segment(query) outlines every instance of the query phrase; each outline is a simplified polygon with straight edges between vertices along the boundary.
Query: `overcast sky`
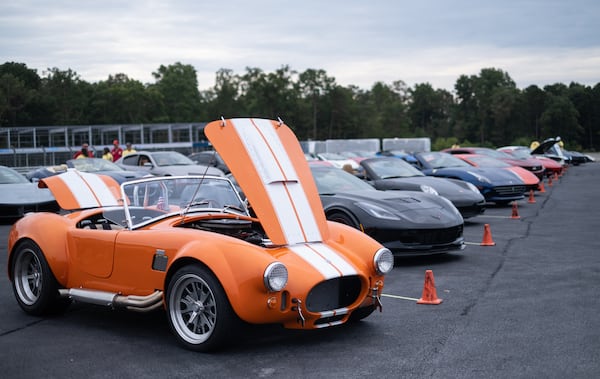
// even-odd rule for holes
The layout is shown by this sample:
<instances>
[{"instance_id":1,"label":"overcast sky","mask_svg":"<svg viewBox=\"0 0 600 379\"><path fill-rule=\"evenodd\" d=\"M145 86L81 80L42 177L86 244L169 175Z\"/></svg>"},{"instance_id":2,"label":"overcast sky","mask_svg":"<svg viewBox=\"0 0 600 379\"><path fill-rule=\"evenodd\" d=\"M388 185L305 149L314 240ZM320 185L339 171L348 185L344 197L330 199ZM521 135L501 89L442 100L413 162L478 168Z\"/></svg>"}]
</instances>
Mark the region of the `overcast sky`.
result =
<instances>
[{"instance_id":1,"label":"overcast sky","mask_svg":"<svg viewBox=\"0 0 600 379\"><path fill-rule=\"evenodd\" d=\"M541 87L547 84L576 82L592 86L600 82L600 0L594 0L332 0L295 0L214 1L194 0L166 1L107 0L95 1L66 1L3 0L0 4L0 63L11 62L24 63L43 77L46 68L71 69L86 81L95 83L119 72L144 83L154 83L152 74L161 66L179 62L193 66L197 71L200 90L214 86L216 72L223 67L242 75L248 66L271 72L285 65L298 72L311 68L324 70L341 85L355 85L367 90L377 81L390 84L399 79L411 87L418 83L430 83L433 87L452 90L459 75L477 75L482 68L496 68L507 72L520 89L535 84Z\"/></svg>"}]
</instances>

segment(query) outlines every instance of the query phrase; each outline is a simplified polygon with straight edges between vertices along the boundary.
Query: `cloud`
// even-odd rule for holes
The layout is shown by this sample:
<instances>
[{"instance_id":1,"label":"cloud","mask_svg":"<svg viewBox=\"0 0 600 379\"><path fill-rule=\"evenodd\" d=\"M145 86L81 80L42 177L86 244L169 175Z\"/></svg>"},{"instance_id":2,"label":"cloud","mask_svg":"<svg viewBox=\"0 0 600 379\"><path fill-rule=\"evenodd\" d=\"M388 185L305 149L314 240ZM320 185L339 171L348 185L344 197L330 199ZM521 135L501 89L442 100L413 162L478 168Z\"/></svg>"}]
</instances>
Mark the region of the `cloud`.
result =
<instances>
[{"instance_id":1,"label":"cloud","mask_svg":"<svg viewBox=\"0 0 600 379\"><path fill-rule=\"evenodd\" d=\"M573 81L589 85L597 84L600 77L599 2L592 0L508 0L500 2L426 0L418 2L383 0L366 2L353 0L324 2L312 0L298 2L269 0L205 2L191 1L59 1L23 1L0 4L0 62L13 61L24 63L41 73L48 68L73 69L86 81L94 82L107 79L109 75L121 73L146 83L153 82L152 72L160 66L179 62L196 67L201 88L213 86L216 72L223 67L242 75L248 66L270 72L286 64L300 72L308 68L323 69L340 84L369 88L377 81L389 83L400 79L410 85L427 82L438 88L451 89L460 75L476 75L483 68L493 67L506 71L520 87Z\"/></svg>"}]
</instances>

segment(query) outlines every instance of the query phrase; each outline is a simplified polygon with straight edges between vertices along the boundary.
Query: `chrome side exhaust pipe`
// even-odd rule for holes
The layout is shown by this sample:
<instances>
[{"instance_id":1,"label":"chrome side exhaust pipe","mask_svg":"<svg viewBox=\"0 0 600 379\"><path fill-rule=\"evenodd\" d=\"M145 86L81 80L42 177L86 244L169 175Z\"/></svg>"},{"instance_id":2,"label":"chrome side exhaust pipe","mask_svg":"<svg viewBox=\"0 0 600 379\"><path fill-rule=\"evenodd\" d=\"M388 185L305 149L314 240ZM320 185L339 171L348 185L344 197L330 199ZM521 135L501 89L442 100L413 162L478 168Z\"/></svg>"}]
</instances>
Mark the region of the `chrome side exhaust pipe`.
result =
<instances>
[{"instance_id":1,"label":"chrome side exhaust pipe","mask_svg":"<svg viewBox=\"0 0 600 379\"><path fill-rule=\"evenodd\" d=\"M158 290L149 295L145 296L131 295L125 296L115 293L77 288L60 289L59 294L63 297L68 297L77 301L116 308L125 308L132 311L143 312L149 312L162 306L163 300L163 292Z\"/></svg>"}]
</instances>

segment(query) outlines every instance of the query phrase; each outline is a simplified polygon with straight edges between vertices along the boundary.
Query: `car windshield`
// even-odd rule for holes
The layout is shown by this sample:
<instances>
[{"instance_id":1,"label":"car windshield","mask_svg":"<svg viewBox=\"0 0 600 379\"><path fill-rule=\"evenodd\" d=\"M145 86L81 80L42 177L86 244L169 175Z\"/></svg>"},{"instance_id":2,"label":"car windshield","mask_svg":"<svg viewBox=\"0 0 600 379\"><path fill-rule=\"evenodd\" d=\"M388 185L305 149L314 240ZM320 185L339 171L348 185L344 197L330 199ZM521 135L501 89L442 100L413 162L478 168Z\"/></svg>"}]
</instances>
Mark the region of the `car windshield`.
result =
<instances>
[{"instance_id":1,"label":"car windshield","mask_svg":"<svg viewBox=\"0 0 600 379\"><path fill-rule=\"evenodd\" d=\"M230 181L223 177L203 176L187 176L183 177L166 177L152 178L126 182L121 185L121 192L125 200L125 214L129 227L134 228L146 224L173 214L178 214L204 212L219 212L240 214L245 216L249 215L245 205Z\"/></svg>"},{"instance_id":2,"label":"car windshield","mask_svg":"<svg viewBox=\"0 0 600 379\"><path fill-rule=\"evenodd\" d=\"M72 159L67 162L69 166L75 168L80 171L84 172L88 172L113 171L124 171L120 167L113 163L107 160L98 158L86 158L82 159Z\"/></svg>"},{"instance_id":3,"label":"car windshield","mask_svg":"<svg viewBox=\"0 0 600 379\"><path fill-rule=\"evenodd\" d=\"M438 168L459 167L472 167L472 166L460 159L451 155L451 154L436 152L430 153L424 153L419 155L423 162L430 168L434 169Z\"/></svg>"},{"instance_id":4,"label":"car windshield","mask_svg":"<svg viewBox=\"0 0 600 379\"><path fill-rule=\"evenodd\" d=\"M0 167L0 184L5 184L26 183L30 182L22 175L16 171L7 167Z\"/></svg>"},{"instance_id":5,"label":"car windshield","mask_svg":"<svg viewBox=\"0 0 600 379\"><path fill-rule=\"evenodd\" d=\"M316 183L319 194L332 194L340 192L363 191L376 191L373 187L355 176L341 169L332 167L311 167L311 170Z\"/></svg>"},{"instance_id":6,"label":"car windshield","mask_svg":"<svg viewBox=\"0 0 600 379\"><path fill-rule=\"evenodd\" d=\"M527 148L518 148L513 150L512 150L510 154L515 157L521 159L527 159L532 157L532 156Z\"/></svg>"},{"instance_id":7,"label":"car windshield","mask_svg":"<svg viewBox=\"0 0 600 379\"><path fill-rule=\"evenodd\" d=\"M196 163L189 158L182 154L177 152L171 151L166 152L156 152L152 153L153 158L156 163L156 165L161 166L188 165L195 165Z\"/></svg>"},{"instance_id":8,"label":"car windshield","mask_svg":"<svg viewBox=\"0 0 600 379\"><path fill-rule=\"evenodd\" d=\"M380 179L396 178L400 178L420 176L425 176L424 174L414 167L401 159L395 158L390 159L373 159L365 163Z\"/></svg>"},{"instance_id":9,"label":"car windshield","mask_svg":"<svg viewBox=\"0 0 600 379\"><path fill-rule=\"evenodd\" d=\"M466 158L468 161L473 162L476 166L483 167L489 167L504 168L511 167L511 165L503 161L497 159L490 156L485 156L481 155L479 156L470 156Z\"/></svg>"},{"instance_id":10,"label":"car windshield","mask_svg":"<svg viewBox=\"0 0 600 379\"><path fill-rule=\"evenodd\" d=\"M498 159L502 159L511 158L511 156L507 153L501 151L490 149L475 149L474 152L476 154L484 155L496 158Z\"/></svg>"}]
</instances>

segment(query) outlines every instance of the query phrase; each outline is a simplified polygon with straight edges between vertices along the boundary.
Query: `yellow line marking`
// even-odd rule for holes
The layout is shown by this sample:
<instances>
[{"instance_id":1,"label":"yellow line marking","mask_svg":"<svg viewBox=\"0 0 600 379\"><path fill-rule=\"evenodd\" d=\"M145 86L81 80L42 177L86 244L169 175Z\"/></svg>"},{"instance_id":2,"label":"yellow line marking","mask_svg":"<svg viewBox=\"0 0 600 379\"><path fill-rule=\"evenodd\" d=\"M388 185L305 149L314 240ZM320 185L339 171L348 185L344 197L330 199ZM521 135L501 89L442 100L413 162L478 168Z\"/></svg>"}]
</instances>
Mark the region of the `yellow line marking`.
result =
<instances>
[{"instance_id":1,"label":"yellow line marking","mask_svg":"<svg viewBox=\"0 0 600 379\"><path fill-rule=\"evenodd\" d=\"M418 301L419 299L407 297L395 295L387 294L383 294L380 296L385 297L387 297L392 298L405 300Z\"/></svg>"}]
</instances>

